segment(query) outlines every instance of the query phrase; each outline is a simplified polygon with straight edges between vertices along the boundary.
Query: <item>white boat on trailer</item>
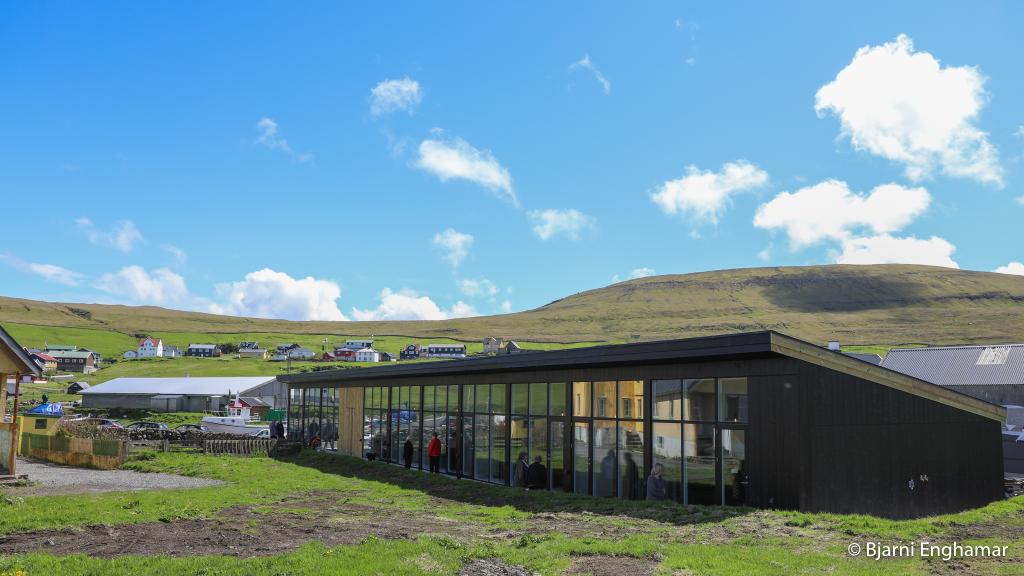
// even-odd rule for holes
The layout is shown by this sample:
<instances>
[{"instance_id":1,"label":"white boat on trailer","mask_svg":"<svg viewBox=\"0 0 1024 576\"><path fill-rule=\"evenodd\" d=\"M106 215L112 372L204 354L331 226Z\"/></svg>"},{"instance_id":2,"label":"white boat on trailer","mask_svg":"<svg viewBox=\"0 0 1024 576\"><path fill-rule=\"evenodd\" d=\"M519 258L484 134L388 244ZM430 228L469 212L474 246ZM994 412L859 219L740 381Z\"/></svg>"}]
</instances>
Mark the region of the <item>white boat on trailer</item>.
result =
<instances>
[{"instance_id":1,"label":"white boat on trailer","mask_svg":"<svg viewBox=\"0 0 1024 576\"><path fill-rule=\"evenodd\" d=\"M252 435L268 427L255 424L256 420L251 413L251 405L239 399L236 394L235 399L226 406L226 412L207 415L202 418L202 423L212 433L227 433L247 436Z\"/></svg>"}]
</instances>

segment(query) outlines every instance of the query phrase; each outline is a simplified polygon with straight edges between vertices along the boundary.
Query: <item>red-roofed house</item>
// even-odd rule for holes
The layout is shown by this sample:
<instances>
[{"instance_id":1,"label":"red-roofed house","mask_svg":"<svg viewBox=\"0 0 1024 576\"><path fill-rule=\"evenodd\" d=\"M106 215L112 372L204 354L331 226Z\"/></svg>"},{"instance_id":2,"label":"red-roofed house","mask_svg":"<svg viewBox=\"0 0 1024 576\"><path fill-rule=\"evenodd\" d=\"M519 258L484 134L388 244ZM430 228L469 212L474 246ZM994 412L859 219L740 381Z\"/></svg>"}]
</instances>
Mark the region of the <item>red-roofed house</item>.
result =
<instances>
[{"instance_id":1,"label":"red-roofed house","mask_svg":"<svg viewBox=\"0 0 1024 576\"><path fill-rule=\"evenodd\" d=\"M37 364L39 365L44 374L51 374L56 372L58 367L57 364L57 359L50 355L43 352L31 353L30 358Z\"/></svg>"},{"instance_id":2,"label":"red-roofed house","mask_svg":"<svg viewBox=\"0 0 1024 576\"><path fill-rule=\"evenodd\" d=\"M146 338L140 339L137 352L137 358L159 357L163 357L164 353L163 344L161 339L156 339L148 337Z\"/></svg>"}]
</instances>

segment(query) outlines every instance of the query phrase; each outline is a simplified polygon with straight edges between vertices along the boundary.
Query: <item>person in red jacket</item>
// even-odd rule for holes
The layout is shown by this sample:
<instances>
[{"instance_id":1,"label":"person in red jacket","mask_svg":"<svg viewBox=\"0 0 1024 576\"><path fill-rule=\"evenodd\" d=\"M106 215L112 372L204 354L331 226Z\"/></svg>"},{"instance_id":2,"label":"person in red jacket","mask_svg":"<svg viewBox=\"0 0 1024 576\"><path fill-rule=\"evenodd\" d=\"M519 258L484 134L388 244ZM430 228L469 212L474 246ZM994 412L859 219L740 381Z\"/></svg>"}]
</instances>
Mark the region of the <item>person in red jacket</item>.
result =
<instances>
[{"instance_id":1,"label":"person in red jacket","mask_svg":"<svg viewBox=\"0 0 1024 576\"><path fill-rule=\"evenodd\" d=\"M428 452L430 472L433 473L439 473L440 463L442 448L441 443L436 432L433 432L432 438L428 444Z\"/></svg>"}]
</instances>

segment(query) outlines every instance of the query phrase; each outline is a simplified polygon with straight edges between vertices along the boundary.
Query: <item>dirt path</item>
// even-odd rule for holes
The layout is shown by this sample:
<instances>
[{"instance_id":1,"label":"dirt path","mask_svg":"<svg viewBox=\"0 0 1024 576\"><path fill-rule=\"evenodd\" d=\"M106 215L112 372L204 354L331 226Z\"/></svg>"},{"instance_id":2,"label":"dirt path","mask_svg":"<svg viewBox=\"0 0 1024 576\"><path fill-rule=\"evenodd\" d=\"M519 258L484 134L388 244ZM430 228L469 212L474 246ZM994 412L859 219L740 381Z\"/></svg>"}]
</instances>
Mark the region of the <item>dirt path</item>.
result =
<instances>
[{"instance_id":1,"label":"dirt path","mask_svg":"<svg viewBox=\"0 0 1024 576\"><path fill-rule=\"evenodd\" d=\"M65 494L114 492L161 489L194 488L221 485L222 481L203 478L190 477L161 473L143 473L127 470L98 470L67 466L41 461L19 458L17 468L18 474L27 474L31 484L27 486L8 487L0 489L0 494L23 497L60 495Z\"/></svg>"}]
</instances>

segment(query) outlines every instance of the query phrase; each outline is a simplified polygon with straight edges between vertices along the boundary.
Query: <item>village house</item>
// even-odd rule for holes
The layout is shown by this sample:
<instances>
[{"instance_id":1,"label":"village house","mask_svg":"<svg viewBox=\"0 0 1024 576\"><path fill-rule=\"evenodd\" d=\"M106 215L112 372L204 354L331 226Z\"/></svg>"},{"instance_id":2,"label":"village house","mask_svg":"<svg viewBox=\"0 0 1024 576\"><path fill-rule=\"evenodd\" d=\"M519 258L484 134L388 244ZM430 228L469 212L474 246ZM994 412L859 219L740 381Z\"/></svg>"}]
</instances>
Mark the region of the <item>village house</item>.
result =
<instances>
[{"instance_id":1,"label":"village house","mask_svg":"<svg viewBox=\"0 0 1024 576\"><path fill-rule=\"evenodd\" d=\"M429 344L422 349L422 355L428 358L466 358L466 344Z\"/></svg>"},{"instance_id":2,"label":"village house","mask_svg":"<svg viewBox=\"0 0 1024 576\"><path fill-rule=\"evenodd\" d=\"M185 356L192 357L220 357L221 352L218 346L213 344L189 344L185 352Z\"/></svg>"},{"instance_id":3,"label":"village house","mask_svg":"<svg viewBox=\"0 0 1024 576\"><path fill-rule=\"evenodd\" d=\"M146 338L140 339L137 349L137 358L144 358L163 357L164 353L163 343L161 339L155 339L147 336Z\"/></svg>"},{"instance_id":4,"label":"village house","mask_svg":"<svg viewBox=\"0 0 1024 576\"><path fill-rule=\"evenodd\" d=\"M123 353L123 358L129 360L137 359L138 357L138 352L135 350L129 350Z\"/></svg>"},{"instance_id":5,"label":"village house","mask_svg":"<svg viewBox=\"0 0 1024 576\"><path fill-rule=\"evenodd\" d=\"M372 348L364 348L355 352L355 362L369 362L373 363L380 362L380 353Z\"/></svg>"},{"instance_id":6,"label":"village house","mask_svg":"<svg viewBox=\"0 0 1024 576\"><path fill-rule=\"evenodd\" d=\"M501 352L502 346L502 338L498 337L488 337L483 340L483 354L497 354Z\"/></svg>"},{"instance_id":7,"label":"village house","mask_svg":"<svg viewBox=\"0 0 1024 576\"><path fill-rule=\"evenodd\" d=\"M350 349L356 351L360 350L364 348L372 348L374 343L374 339L350 339L345 342L340 348Z\"/></svg>"},{"instance_id":8,"label":"village house","mask_svg":"<svg viewBox=\"0 0 1024 576\"><path fill-rule=\"evenodd\" d=\"M94 373L98 368L95 353L88 351L77 351L53 350L48 352L56 361L58 370L68 372Z\"/></svg>"},{"instance_id":9,"label":"village house","mask_svg":"<svg viewBox=\"0 0 1024 576\"><path fill-rule=\"evenodd\" d=\"M54 374L58 369L58 364L56 358L44 352L39 351L37 352L30 353L30 357L41 369L43 374Z\"/></svg>"},{"instance_id":10,"label":"village house","mask_svg":"<svg viewBox=\"0 0 1024 576\"><path fill-rule=\"evenodd\" d=\"M239 343L238 358L251 358L266 359L268 354L266 349L260 347L256 341L244 341Z\"/></svg>"},{"instance_id":11,"label":"village house","mask_svg":"<svg viewBox=\"0 0 1024 576\"><path fill-rule=\"evenodd\" d=\"M416 344L409 344L400 350L399 359L402 360L410 360L419 359L421 355L421 349L420 345Z\"/></svg>"},{"instance_id":12,"label":"village house","mask_svg":"<svg viewBox=\"0 0 1024 576\"><path fill-rule=\"evenodd\" d=\"M164 352L163 356L166 358L179 358L182 354L180 348L176 346L170 345L164 345Z\"/></svg>"},{"instance_id":13,"label":"village house","mask_svg":"<svg viewBox=\"0 0 1024 576\"><path fill-rule=\"evenodd\" d=\"M356 350L351 349L342 347L334 349L333 355L334 359L340 361L347 361L345 362L355 361L356 357Z\"/></svg>"}]
</instances>

